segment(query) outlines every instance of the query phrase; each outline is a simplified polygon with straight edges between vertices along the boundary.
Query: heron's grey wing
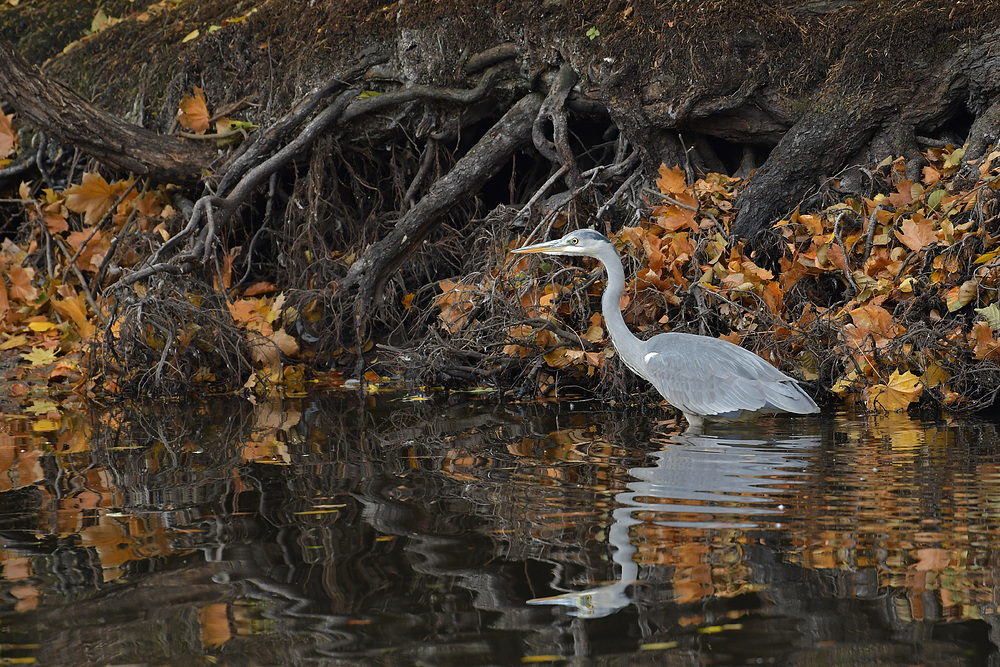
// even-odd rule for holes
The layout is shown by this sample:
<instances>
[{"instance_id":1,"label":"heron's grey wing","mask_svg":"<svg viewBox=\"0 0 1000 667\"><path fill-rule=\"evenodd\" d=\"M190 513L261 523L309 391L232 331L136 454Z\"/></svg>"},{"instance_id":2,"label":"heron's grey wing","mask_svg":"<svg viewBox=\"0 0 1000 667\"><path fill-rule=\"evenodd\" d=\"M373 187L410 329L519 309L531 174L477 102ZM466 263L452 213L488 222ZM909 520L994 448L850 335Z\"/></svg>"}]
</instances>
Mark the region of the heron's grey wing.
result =
<instances>
[{"instance_id":1,"label":"heron's grey wing","mask_svg":"<svg viewBox=\"0 0 1000 667\"><path fill-rule=\"evenodd\" d=\"M783 411L808 414L819 410L811 398L798 386L797 382L748 350L723 340L688 334L668 333L659 335L646 342L644 356L646 376L669 403L689 414L710 416L737 417L743 411Z\"/></svg>"}]
</instances>

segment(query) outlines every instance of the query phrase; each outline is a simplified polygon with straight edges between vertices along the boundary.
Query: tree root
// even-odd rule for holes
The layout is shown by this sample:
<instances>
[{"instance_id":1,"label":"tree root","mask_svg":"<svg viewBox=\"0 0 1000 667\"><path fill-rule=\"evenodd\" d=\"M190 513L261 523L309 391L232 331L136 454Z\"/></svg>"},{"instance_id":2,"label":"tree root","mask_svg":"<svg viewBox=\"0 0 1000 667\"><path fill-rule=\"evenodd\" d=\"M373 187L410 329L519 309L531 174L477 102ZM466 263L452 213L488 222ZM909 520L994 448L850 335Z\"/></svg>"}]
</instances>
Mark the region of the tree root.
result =
<instances>
[{"instance_id":1,"label":"tree root","mask_svg":"<svg viewBox=\"0 0 1000 667\"><path fill-rule=\"evenodd\" d=\"M418 247L443 214L463 198L474 193L509 160L512 154L530 141L530 130L542 103L541 95L533 93L522 98L456 163L452 170L433 185L428 193L396 223L392 231L370 247L351 267L346 277L338 285L338 289L358 289L356 320L359 332L364 330L367 306L381 290L389 274L411 253Z\"/></svg>"},{"instance_id":2,"label":"tree root","mask_svg":"<svg viewBox=\"0 0 1000 667\"><path fill-rule=\"evenodd\" d=\"M358 89L349 89L340 93L333 102L308 122L296 137L270 157L249 169L236 180L237 171L230 168L220 184L220 193L231 185L231 190L223 196L212 194L201 197L195 204L187 225L153 254L143 267L123 279L120 284L126 286L165 271L172 273L186 273L204 264L213 248L212 241L217 234L217 225L224 224L246 200L278 170L307 153L316 140L336 124L343 126L353 120L391 106L413 101L439 101L467 104L480 100L491 90L500 72L497 67L485 73L475 88L467 90L452 90L426 86L415 86L358 100ZM340 89L340 77L317 91L305 102L276 123L263 136L258 146L240 156L237 161L245 167L287 133L313 109L318 105L322 93ZM198 239L192 248L169 261L160 261L195 233L199 232ZM483 183L473 179L468 185L478 187ZM362 71L360 65L351 71Z\"/></svg>"}]
</instances>

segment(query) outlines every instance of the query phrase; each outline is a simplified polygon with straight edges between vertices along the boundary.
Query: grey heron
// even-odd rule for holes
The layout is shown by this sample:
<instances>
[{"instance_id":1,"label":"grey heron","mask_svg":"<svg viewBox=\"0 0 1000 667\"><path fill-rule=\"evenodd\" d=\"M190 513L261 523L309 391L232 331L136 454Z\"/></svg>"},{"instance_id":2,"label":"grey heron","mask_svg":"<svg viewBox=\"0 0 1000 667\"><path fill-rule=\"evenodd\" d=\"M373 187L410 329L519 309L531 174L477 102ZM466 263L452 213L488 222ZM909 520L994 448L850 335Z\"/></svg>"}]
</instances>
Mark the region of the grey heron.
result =
<instances>
[{"instance_id":1,"label":"grey heron","mask_svg":"<svg viewBox=\"0 0 1000 667\"><path fill-rule=\"evenodd\" d=\"M624 271L620 258L611 242L601 233L587 229L570 233L557 240L516 248L513 253L535 253L594 257L602 263L608 275L602 299L602 313L614 348L627 367L653 385L668 403L681 410L691 427L700 428L706 419L736 419L763 413L785 412L799 414L815 413L820 409L794 379L780 371L757 355L737 345L717 338L677 332L662 333L644 341L636 337L625 324L619 303L625 287Z\"/></svg>"}]
</instances>

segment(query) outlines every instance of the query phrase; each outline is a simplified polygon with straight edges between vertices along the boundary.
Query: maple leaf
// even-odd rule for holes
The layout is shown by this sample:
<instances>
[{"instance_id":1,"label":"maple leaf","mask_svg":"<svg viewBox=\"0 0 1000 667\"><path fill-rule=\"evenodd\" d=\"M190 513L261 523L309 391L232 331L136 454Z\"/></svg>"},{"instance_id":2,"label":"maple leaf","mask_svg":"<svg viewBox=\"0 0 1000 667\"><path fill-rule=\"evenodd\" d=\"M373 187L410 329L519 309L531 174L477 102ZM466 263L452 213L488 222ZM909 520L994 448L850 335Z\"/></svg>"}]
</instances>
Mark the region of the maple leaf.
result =
<instances>
[{"instance_id":1,"label":"maple leaf","mask_svg":"<svg viewBox=\"0 0 1000 667\"><path fill-rule=\"evenodd\" d=\"M37 415L47 414L51 412L58 412L58 404L50 400L40 399L34 399L32 405L26 408L25 411Z\"/></svg>"},{"instance_id":2,"label":"maple leaf","mask_svg":"<svg viewBox=\"0 0 1000 667\"><path fill-rule=\"evenodd\" d=\"M53 350L49 350L42 348L32 348L32 351L21 355L24 360L30 362L32 367L37 367L50 364L56 362L56 354Z\"/></svg>"},{"instance_id":3,"label":"maple leaf","mask_svg":"<svg viewBox=\"0 0 1000 667\"><path fill-rule=\"evenodd\" d=\"M868 409L890 412L905 410L911 403L919 399L923 389L919 377L908 371L902 374L896 369L891 375L887 383L873 385L868 392Z\"/></svg>"},{"instance_id":4,"label":"maple leaf","mask_svg":"<svg viewBox=\"0 0 1000 667\"><path fill-rule=\"evenodd\" d=\"M913 251L918 251L937 242L937 237L931 220L924 220L918 223L911 220L907 220L902 223L900 230L895 231L896 238Z\"/></svg>"},{"instance_id":5,"label":"maple leaf","mask_svg":"<svg viewBox=\"0 0 1000 667\"><path fill-rule=\"evenodd\" d=\"M913 181L906 179L901 179L897 186L897 192L891 193L888 197L891 204L898 209L908 206L913 203L914 198L913 191Z\"/></svg>"},{"instance_id":6,"label":"maple leaf","mask_svg":"<svg viewBox=\"0 0 1000 667\"><path fill-rule=\"evenodd\" d=\"M43 209L43 219L50 234L56 234L64 232L69 229L67 221L65 217L61 201L46 205Z\"/></svg>"},{"instance_id":7,"label":"maple leaf","mask_svg":"<svg viewBox=\"0 0 1000 667\"><path fill-rule=\"evenodd\" d=\"M925 166L922 170L924 184L929 187L933 186L941 179L941 174L938 170L931 166Z\"/></svg>"},{"instance_id":8,"label":"maple leaf","mask_svg":"<svg viewBox=\"0 0 1000 667\"><path fill-rule=\"evenodd\" d=\"M203 89L195 85L194 90L194 96L184 96L180 103L177 118L182 127L191 130L197 134L203 134L208 130L210 115L208 111Z\"/></svg>"},{"instance_id":9,"label":"maple leaf","mask_svg":"<svg viewBox=\"0 0 1000 667\"><path fill-rule=\"evenodd\" d=\"M90 225L96 224L110 208L114 202L119 188L108 184L103 177L96 173L84 173L81 184L66 189L63 193L65 197L67 207L72 211L85 213L85 224Z\"/></svg>"},{"instance_id":10,"label":"maple leaf","mask_svg":"<svg viewBox=\"0 0 1000 667\"><path fill-rule=\"evenodd\" d=\"M659 176L656 180L657 186L662 194L668 195L672 195L685 192L687 189L687 185L685 172L677 166L668 168L664 162L659 169Z\"/></svg>"}]
</instances>

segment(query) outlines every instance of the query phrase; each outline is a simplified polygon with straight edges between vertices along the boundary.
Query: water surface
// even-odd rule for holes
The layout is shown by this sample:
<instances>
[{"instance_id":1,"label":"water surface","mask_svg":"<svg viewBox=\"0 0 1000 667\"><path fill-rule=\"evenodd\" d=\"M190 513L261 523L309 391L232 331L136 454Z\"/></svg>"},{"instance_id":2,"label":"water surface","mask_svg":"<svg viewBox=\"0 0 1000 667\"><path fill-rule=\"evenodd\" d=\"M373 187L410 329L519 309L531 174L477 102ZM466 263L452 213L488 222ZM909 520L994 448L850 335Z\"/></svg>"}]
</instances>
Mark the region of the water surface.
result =
<instances>
[{"instance_id":1,"label":"water surface","mask_svg":"<svg viewBox=\"0 0 1000 667\"><path fill-rule=\"evenodd\" d=\"M919 422L900 414L882 418L841 414L711 427L702 435L686 434L662 412L609 412L590 402L502 406L457 395L428 401L336 394L255 407L237 402L65 416L59 425L13 416L3 421L0 436L0 559L3 596L0 659L28 664L405 665L547 664L998 664L998 529L1000 525L1000 441L995 424L982 421Z\"/></svg>"}]
</instances>

